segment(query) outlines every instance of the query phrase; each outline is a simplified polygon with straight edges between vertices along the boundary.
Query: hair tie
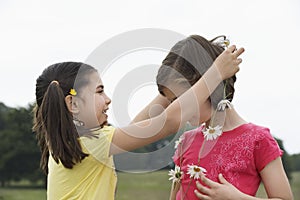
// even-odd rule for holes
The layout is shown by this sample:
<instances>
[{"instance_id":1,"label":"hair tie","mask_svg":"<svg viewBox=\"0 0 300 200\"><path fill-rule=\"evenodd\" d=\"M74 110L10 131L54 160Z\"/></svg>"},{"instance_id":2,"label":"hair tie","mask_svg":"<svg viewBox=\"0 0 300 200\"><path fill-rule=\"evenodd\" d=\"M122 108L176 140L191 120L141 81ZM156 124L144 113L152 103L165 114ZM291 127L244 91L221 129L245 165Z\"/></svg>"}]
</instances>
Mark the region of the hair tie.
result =
<instances>
[{"instance_id":1,"label":"hair tie","mask_svg":"<svg viewBox=\"0 0 300 200\"><path fill-rule=\"evenodd\" d=\"M55 84L59 85L59 82L56 80L55 80L51 81L50 85L51 84L55 83Z\"/></svg>"}]
</instances>

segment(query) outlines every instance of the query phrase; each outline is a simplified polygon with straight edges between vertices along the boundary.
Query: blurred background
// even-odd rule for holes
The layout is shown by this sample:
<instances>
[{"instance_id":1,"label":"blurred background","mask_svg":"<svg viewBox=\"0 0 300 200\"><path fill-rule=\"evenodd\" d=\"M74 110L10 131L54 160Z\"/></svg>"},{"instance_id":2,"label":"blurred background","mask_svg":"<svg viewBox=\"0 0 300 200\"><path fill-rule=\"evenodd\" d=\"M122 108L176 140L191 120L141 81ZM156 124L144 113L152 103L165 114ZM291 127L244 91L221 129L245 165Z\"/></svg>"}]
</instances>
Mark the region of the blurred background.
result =
<instances>
[{"instance_id":1,"label":"blurred background","mask_svg":"<svg viewBox=\"0 0 300 200\"><path fill-rule=\"evenodd\" d=\"M184 35L199 34L210 40L219 35L227 35L231 42L246 49L240 71L237 75L236 93L233 103L235 107L245 119L254 123L269 127L271 132L285 152L283 160L296 199L300 199L300 149L299 140L300 130L296 129L300 116L300 86L299 82L300 62L298 55L300 28L300 2L295 0L240 1L236 0L222 1L180 0L150 1L133 0L123 1L74 1L0 0L0 64L0 152L0 199L46 199L45 177L39 169L40 154L34 135L31 130L32 122L32 110L35 99L35 81L45 67L57 62L68 61L77 61L84 62L97 47L113 37L128 31L145 28L167 29ZM167 199L171 183L168 180L167 171L172 162L163 169L149 173L129 173L119 172L117 199L137 199ZM137 66L151 64L158 68L167 51L130 52L110 65L110 70L103 73L103 79L108 95L113 96L119 80ZM154 81L132 92L127 101L126 111L131 118L158 93ZM168 138L136 151L137 152L154 152L166 146L172 138ZM109 123L119 124L114 115L113 109L109 109ZM258 196L265 196L263 188L259 189ZM114 108L114 98L110 107Z\"/></svg>"}]
</instances>

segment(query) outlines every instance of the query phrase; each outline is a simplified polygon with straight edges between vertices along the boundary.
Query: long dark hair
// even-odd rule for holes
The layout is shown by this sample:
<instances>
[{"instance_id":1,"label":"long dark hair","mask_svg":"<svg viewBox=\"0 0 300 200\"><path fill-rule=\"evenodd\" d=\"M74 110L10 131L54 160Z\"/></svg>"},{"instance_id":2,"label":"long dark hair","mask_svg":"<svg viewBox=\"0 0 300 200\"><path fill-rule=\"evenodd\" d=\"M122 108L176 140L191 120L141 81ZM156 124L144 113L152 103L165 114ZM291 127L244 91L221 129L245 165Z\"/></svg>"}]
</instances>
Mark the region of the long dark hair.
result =
<instances>
[{"instance_id":1,"label":"long dark hair","mask_svg":"<svg viewBox=\"0 0 300 200\"><path fill-rule=\"evenodd\" d=\"M213 63L216 58L224 51L224 47L216 42L220 38L226 39L226 36L219 36L209 41L203 37L198 35L191 35L185 39L178 42L174 45L163 61L161 66L158 71L156 79L158 87L159 92L164 96L163 89L170 84L176 84L184 82L190 86L196 83L208 69ZM234 88L234 84L236 80L235 74L234 76L221 83L211 95L210 98L213 107L216 108L219 101L224 98L224 86L226 82L225 95L228 100L232 101L235 89Z\"/></svg>"},{"instance_id":2,"label":"long dark hair","mask_svg":"<svg viewBox=\"0 0 300 200\"><path fill-rule=\"evenodd\" d=\"M66 168L72 168L77 163L84 159L88 154L84 153L78 140L79 135L73 122L73 117L71 111L70 113L65 102L65 98L73 87L80 95L81 88L89 83L88 74L96 71L94 68L86 64L75 62L64 62L60 63L54 64L46 68L36 81L36 105L34 111L35 116L33 130L36 134L39 145L42 153L41 157L40 166L45 173L48 174L48 164L49 152L57 163L61 162Z\"/></svg>"}]
</instances>

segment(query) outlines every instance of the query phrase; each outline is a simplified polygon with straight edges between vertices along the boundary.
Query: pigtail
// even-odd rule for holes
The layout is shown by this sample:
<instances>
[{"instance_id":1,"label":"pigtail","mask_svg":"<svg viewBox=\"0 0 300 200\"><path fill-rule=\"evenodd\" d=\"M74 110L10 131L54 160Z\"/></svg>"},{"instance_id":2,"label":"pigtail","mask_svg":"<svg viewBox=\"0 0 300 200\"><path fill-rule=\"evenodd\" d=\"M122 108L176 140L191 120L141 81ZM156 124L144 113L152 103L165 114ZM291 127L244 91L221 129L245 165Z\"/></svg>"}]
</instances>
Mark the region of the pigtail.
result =
<instances>
[{"instance_id":1,"label":"pigtail","mask_svg":"<svg viewBox=\"0 0 300 200\"><path fill-rule=\"evenodd\" d=\"M41 154L40 167L45 174L48 174L48 165L49 151L45 136L46 135L44 130L43 129L42 121L41 116L37 113L39 113L39 106L36 104L33 110L34 114L35 113L33 122L34 122L33 130L36 134L37 141L41 151Z\"/></svg>"},{"instance_id":2,"label":"pigtail","mask_svg":"<svg viewBox=\"0 0 300 200\"><path fill-rule=\"evenodd\" d=\"M52 81L49 85L44 95L43 100L39 109L37 113L37 119L39 119L40 128L40 133L44 134L44 136L40 135L40 144L43 148L42 153L41 167L47 174L48 168L47 170L48 161L44 160L48 158L50 152L52 156L57 163L61 162L66 168L72 168L75 164L79 162L88 155L83 152L82 151L80 144L78 140L78 134L74 124L72 115L69 111L65 103L65 96L62 89L57 81ZM42 136L45 139L41 139ZM45 148L46 145L49 148Z\"/></svg>"}]
</instances>

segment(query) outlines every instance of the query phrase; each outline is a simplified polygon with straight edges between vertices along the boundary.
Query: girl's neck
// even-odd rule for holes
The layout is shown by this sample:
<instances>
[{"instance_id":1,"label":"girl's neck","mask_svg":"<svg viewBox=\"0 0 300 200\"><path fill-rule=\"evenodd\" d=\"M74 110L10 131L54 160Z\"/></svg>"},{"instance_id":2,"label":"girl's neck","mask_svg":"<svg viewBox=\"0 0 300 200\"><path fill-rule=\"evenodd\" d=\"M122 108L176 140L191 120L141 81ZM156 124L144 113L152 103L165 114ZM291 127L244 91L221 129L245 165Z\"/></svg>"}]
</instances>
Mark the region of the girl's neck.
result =
<instances>
[{"instance_id":1,"label":"girl's neck","mask_svg":"<svg viewBox=\"0 0 300 200\"><path fill-rule=\"evenodd\" d=\"M226 109L225 112L226 113L225 120L223 127L223 131L229 131L234 129L239 126L243 124L248 123L248 122L241 117L236 111L233 107L232 109ZM206 122L206 123L207 128L210 123L210 120Z\"/></svg>"},{"instance_id":2,"label":"girl's neck","mask_svg":"<svg viewBox=\"0 0 300 200\"><path fill-rule=\"evenodd\" d=\"M223 131L227 131L235 129L237 127L242 125L243 124L249 123L241 117L236 111L233 107L232 109L226 109L226 115L225 122L223 127Z\"/></svg>"}]
</instances>

